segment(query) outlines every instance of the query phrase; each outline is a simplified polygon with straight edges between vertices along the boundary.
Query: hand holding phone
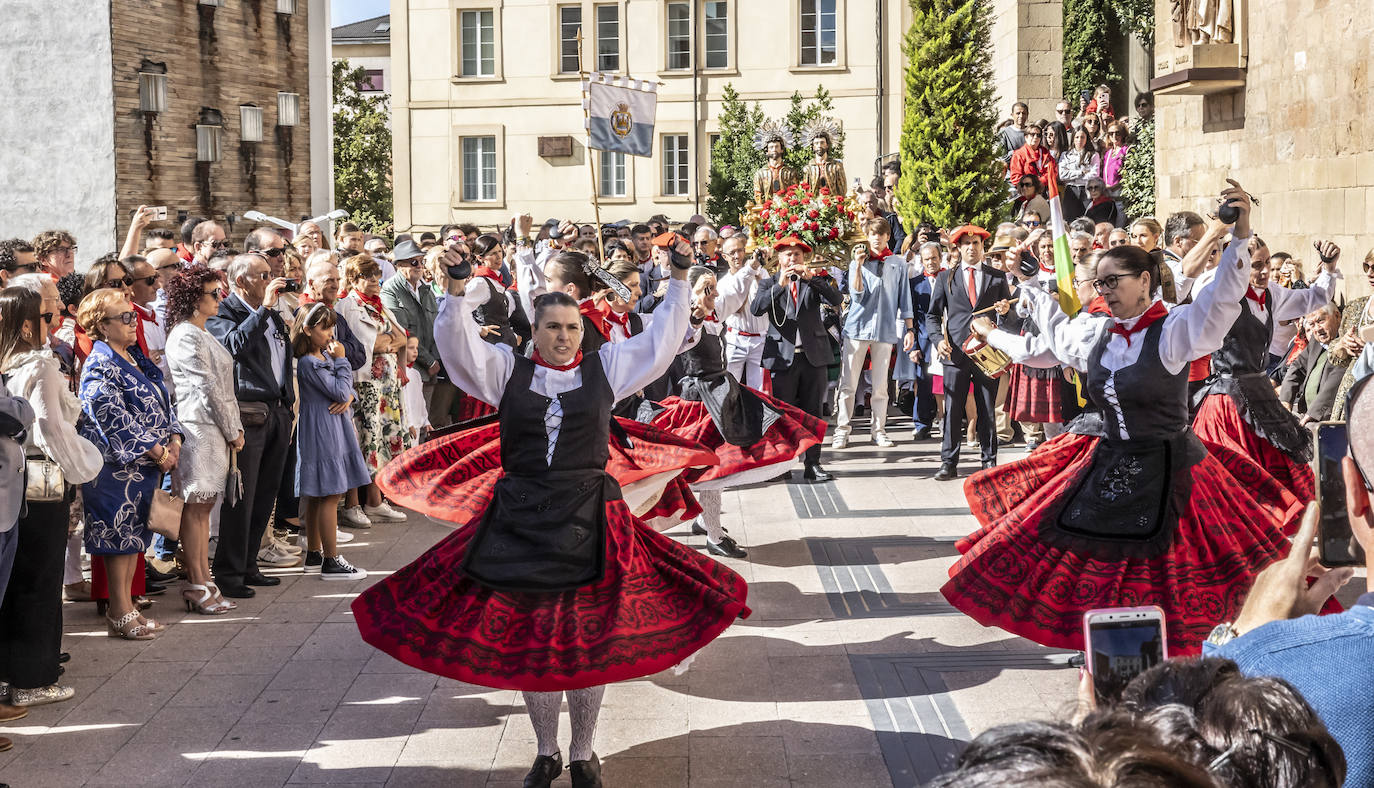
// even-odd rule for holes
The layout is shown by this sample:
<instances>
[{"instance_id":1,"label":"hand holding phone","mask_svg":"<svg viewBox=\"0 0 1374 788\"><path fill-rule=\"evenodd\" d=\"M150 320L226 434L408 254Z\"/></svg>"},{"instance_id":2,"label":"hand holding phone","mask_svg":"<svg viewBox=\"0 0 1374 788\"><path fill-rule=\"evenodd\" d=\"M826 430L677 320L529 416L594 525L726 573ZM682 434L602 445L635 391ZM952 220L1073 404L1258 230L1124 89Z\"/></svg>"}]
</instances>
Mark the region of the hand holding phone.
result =
<instances>
[{"instance_id":1,"label":"hand holding phone","mask_svg":"<svg viewBox=\"0 0 1374 788\"><path fill-rule=\"evenodd\" d=\"M1365 552L1354 536L1346 507L1347 491L1341 464L1349 449L1347 424L1343 422L1321 422L1317 427L1315 438L1314 465L1320 510L1320 518L1317 528L1318 553L1321 564L1327 567L1365 566Z\"/></svg>"},{"instance_id":2,"label":"hand holding phone","mask_svg":"<svg viewBox=\"0 0 1374 788\"><path fill-rule=\"evenodd\" d=\"M1084 640L1087 657L1087 668L1092 678L1098 699L1113 700L1119 698L1122 690L1137 675L1167 659L1166 631L1163 610L1155 606L1093 609L1084 613Z\"/></svg>"}]
</instances>

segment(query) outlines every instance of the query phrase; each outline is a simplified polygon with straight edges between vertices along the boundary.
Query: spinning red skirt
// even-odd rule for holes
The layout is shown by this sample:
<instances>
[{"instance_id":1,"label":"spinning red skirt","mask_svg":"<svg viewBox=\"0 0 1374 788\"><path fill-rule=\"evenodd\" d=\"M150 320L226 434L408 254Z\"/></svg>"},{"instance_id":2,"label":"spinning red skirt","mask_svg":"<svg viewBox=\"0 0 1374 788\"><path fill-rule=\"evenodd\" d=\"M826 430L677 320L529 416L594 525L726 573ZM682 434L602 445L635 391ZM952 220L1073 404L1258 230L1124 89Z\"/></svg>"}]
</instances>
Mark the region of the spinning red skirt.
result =
<instances>
[{"instance_id":1,"label":"spinning red skirt","mask_svg":"<svg viewBox=\"0 0 1374 788\"><path fill-rule=\"evenodd\" d=\"M407 664L432 673L483 686L530 691L558 691L584 688L653 674L677 664L714 639L737 618L747 616L745 580L728 568L653 531L635 518L624 500L607 501L606 568L602 580L575 590L553 593L499 592L480 585L460 570L464 555L503 472L487 434L491 426L458 433L402 453L377 478L385 493L404 506L464 525L406 567L378 582L354 601L352 608L364 641ZM624 484L714 460L710 452L644 425L624 423L632 441L643 438L631 452L615 451L607 470Z\"/></svg>"},{"instance_id":2,"label":"spinning red skirt","mask_svg":"<svg viewBox=\"0 0 1374 788\"><path fill-rule=\"evenodd\" d=\"M1194 418L1193 431L1208 444L1220 444L1252 459L1298 499L1304 501L1315 500L1315 480L1313 470L1309 465L1296 462L1272 443L1259 435L1245 420L1231 397L1224 394L1212 394L1203 399Z\"/></svg>"},{"instance_id":3,"label":"spinning red skirt","mask_svg":"<svg viewBox=\"0 0 1374 788\"><path fill-rule=\"evenodd\" d=\"M949 570L950 579L940 591L950 603L983 625L998 627L1046 646L1083 650L1082 615L1086 610L1103 607L1157 605L1164 610L1170 655L1198 654L1204 639L1218 622L1233 619L1258 572L1287 553L1289 545L1283 534L1297 530L1304 505L1249 458L1226 447L1205 443L1209 454L1190 469L1193 482L1190 497L1165 552L1149 558L1101 559L1049 544L1038 533L1047 512L1072 491L1089 469L1099 438L1065 432L1024 459L977 473L967 479L964 489L973 513L984 527L956 544L963 557Z\"/></svg>"},{"instance_id":4,"label":"spinning red skirt","mask_svg":"<svg viewBox=\"0 0 1374 788\"><path fill-rule=\"evenodd\" d=\"M1064 423L1062 397L1062 372L1057 368L1046 372L1053 372L1053 377L1040 377L1019 363L1011 367L1006 409L1010 419L1020 422L1035 423Z\"/></svg>"},{"instance_id":5,"label":"spinning red skirt","mask_svg":"<svg viewBox=\"0 0 1374 788\"><path fill-rule=\"evenodd\" d=\"M670 397L660 403L664 408L650 424L693 442L710 448L719 460L716 464L687 471L682 477L694 487L701 489L717 489L764 480L786 469L801 453L824 440L827 425L823 420L756 390L752 392L781 414L756 444L744 447L729 443L724 439L703 402Z\"/></svg>"}]
</instances>

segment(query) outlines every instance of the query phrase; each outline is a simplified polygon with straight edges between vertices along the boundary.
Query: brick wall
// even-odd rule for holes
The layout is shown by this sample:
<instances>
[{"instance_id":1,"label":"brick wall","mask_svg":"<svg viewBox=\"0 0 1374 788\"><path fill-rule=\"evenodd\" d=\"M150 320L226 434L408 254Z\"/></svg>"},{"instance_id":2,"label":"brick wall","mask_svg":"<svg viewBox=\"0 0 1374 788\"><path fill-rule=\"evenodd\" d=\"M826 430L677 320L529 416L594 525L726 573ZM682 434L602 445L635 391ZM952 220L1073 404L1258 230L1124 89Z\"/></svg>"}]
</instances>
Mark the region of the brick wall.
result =
<instances>
[{"instance_id":1,"label":"brick wall","mask_svg":"<svg viewBox=\"0 0 1374 788\"><path fill-rule=\"evenodd\" d=\"M111 0L112 18L117 230L121 242L132 212L139 204L168 206L168 222L154 225L177 229L177 211L223 220L226 214L242 215L249 209L295 221L310 213L310 186L307 1L297 0L295 15L277 15L277 0L228 0L224 7L201 6L192 0ZM138 72L143 59L167 64L168 108L148 124L139 109ZM195 128L202 107L218 108L223 117L220 161L197 168ZM239 105L252 102L263 109L263 141L251 146L240 142ZM299 126L278 128L277 92L299 93ZM238 246L254 223L240 220L229 234Z\"/></svg>"},{"instance_id":2,"label":"brick wall","mask_svg":"<svg viewBox=\"0 0 1374 788\"><path fill-rule=\"evenodd\" d=\"M1212 96L1160 96L1157 101L1157 179L1159 216L1181 209L1204 210L1214 206L1214 195L1229 173L1262 201L1256 212L1256 227L1272 249L1288 251L1302 259L1310 276L1317 262L1311 241L1330 237L1342 246L1346 296L1355 297L1370 292L1359 263L1374 244L1374 128L1369 125L1371 53L1374 49L1374 32L1365 22L1369 6L1361 0L1289 0L1283 3L1250 3L1246 84L1240 91ZM1157 56L1175 45L1167 0L1157 3ZM1233 0L1243 14L1245 3Z\"/></svg>"}]
</instances>

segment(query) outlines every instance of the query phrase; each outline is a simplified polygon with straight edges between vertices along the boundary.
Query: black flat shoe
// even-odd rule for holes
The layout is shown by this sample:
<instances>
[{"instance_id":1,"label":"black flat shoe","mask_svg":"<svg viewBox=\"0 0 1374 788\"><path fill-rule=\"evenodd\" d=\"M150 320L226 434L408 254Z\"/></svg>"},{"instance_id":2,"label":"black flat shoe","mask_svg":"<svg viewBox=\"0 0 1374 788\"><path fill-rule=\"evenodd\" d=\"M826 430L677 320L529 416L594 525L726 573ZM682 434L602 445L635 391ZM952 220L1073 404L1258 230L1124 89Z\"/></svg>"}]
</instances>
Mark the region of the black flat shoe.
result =
<instances>
[{"instance_id":1,"label":"black flat shoe","mask_svg":"<svg viewBox=\"0 0 1374 788\"><path fill-rule=\"evenodd\" d=\"M145 587L144 596L153 596L160 595L166 592L167 587L158 583L150 581L145 581Z\"/></svg>"},{"instance_id":2,"label":"black flat shoe","mask_svg":"<svg viewBox=\"0 0 1374 788\"><path fill-rule=\"evenodd\" d=\"M924 427L919 430L913 436L915 440L925 440L931 437L931 427Z\"/></svg>"},{"instance_id":3,"label":"black flat shoe","mask_svg":"<svg viewBox=\"0 0 1374 788\"><path fill-rule=\"evenodd\" d=\"M70 652L60 652L58 662L59 660L59 664L64 664L70 661L71 657Z\"/></svg>"},{"instance_id":4,"label":"black flat shoe","mask_svg":"<svg viewBox=\"0 0 1374 788\"><path fill-rule=\"evenodd\" d=\"M281 581L280 577L267 576L259 572L245 576L244 581L246 585L253 586L268 587L280 585Z\"/></svg>"},{"instance_id":5,"label":"black flat shoe","mask_svg":"<svg viewBox=\"0 0 1374 788\"><path fill-rule=\"evenodd\" d=\"M177 579L177 575L173 573L165 573L157 570L148 564L145 568L145 578L147 582L159 584L167 584Z\"/></svg>"},{"instance_id":6,"label":"black flat shoe","mask_svg":"<svg viewBox=\"0 0 1374 788\"><path fill-rule=\"evenodd\" d=\"M222 595L227 598L235 598L240 599L251 598L255 596L255 590L242 582L221 582L217 585Z\"/></svg>"},{"instance_id":7,"label":"black flat shoe","mask_svg":"<svg viewBox=\"0 0 1374 788\"><path fill-rule=\"evenodd\" d=\"M560 752L552 756L545 756L541 755L536 758L531 769L524 779L523 788L549 788L554 779L558 777L563 771L563 765Z\"/></svg>"},{"instance_id":8,"label":"black flat shoe","mask_svg":"<svg viewBox=\"0 0 1374 788\"><path fill-rule=\"evenodd\" d=\"M591 759L586 761L574 761L569 764L569 770L573 788L602 788L601 773L601 766L597 757L594 753Z\"/></svg>"},{"instance_id":9,"label":"black flat shoe","mask_svg":"<svg viewBox=\"0 0 1374 788\"><path fill-rule=\"evenodd\" d=\"M820 483L830 481L834 479L834 475L826 471L818 464L805 466L803 477L807 483Z\"/></svg>"},{"instance_id":10,"label":"black flat shoe","mask_svg":"<svg viewBox=\"0 0 1374 788\"><path fill-rule=\"evenodd\" d=\"M737 543L729 536L725 535L718 544L708 539L706 544L708 552L715 555L736 558L746 558L747 552L739 547Z\"/></svg>"},{"instance_id":11,"label":"black flat shoe","mask_svg":"<svg viewBox=\"0 0 1374 788\"><path fill-rule=\"evenodd\" d=\"M705 527L701 524L699 520L693 520L692 527L692 535L703 536L709 534ZM728 533L728 528L722 527L721 529L723 533Z\"/></svg>"},{"instance_id":12,"label":"black flat shoe","mask_svg":"<svg viewBox=\"0 0 1374 788\"><path fill-rule=\"evenodd\" d=\"M933 476L934 480L943 481L951 480L958 477L956 465L951 463L941 464L940 470Z\"/></svg>"}]
</instances>

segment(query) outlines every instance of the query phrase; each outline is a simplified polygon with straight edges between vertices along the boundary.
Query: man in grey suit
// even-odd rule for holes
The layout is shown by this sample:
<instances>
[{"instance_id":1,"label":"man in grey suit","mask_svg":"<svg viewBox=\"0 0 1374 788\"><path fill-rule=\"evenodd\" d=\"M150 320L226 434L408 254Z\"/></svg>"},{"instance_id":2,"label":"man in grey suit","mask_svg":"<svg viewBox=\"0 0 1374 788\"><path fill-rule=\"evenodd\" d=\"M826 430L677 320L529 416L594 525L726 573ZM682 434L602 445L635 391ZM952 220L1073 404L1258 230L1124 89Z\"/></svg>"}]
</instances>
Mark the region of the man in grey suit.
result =
<instances>
[{"instance_id":1,"label":"man in grey suit","mask_svg":"<svg viewBox=\"0 0 1374 788\"><path fill-rule=\"evenodd\" d=\"M436 428L449 425L449 414L457 389L444 375L433 333L434 324L438 314L438 305L432 288L423 281L423 253L413 241L406 240L396 245L394 259L397 272L383 284L381 296L384 305L393 312L401 326L413 337L418 338L418 355L414 369L422 375L425 398L431 424Z\"/></svg>"},{"instance_id":2,"label":"man in grey suit","mask_svg":"<svg viewBox=\"0 0 1374 788\"><path fill-rule=\"evenodd\" d=\"M1342 314L1334 304L1329 302L1305 317L1308 345L1290 364L1279 391L1280 400L1301 416L1304 425L1329 419L1334 408L1336 395L1347 368L1329 362L1328 345L1337 339Z\"/></svg>"}]
</instances>

